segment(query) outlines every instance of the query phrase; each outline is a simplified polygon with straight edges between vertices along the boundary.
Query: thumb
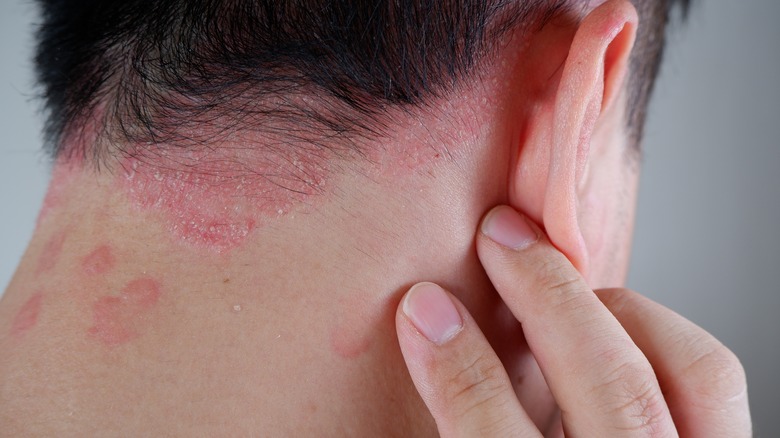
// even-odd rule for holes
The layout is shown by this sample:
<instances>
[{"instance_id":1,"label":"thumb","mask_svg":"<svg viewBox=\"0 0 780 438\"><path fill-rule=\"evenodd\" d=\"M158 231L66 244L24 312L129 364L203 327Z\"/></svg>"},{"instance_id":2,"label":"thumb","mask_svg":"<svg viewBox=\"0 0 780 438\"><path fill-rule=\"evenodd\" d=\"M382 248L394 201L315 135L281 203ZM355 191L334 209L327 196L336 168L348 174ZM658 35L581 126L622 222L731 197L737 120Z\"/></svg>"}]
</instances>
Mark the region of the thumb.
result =
<instances>
[{"instance_id":1,"label":"thumb","mask_svg":"<svg viewBox=\"0 0 780 438\"><path fill-rule=\"evenodd\" d=\"M436 422L441 437L480 436L484 437L505 436L537 437L541 435L519 403L503 365L481 331L462 304L453 296L433 283L420 283L411 288L403 298L396 314L396 327L402 353L415 385Z\"/></svg>"}]
</instances>

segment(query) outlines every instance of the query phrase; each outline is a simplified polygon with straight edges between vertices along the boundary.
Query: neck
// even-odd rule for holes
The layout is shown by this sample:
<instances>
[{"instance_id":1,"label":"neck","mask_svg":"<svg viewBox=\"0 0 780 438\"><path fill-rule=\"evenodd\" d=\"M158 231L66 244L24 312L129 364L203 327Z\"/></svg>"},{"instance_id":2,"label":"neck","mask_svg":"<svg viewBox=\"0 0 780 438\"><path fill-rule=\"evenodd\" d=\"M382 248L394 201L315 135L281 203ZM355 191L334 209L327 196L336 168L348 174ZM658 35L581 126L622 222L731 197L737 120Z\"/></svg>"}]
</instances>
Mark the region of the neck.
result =
<instances>
[{"instance_id":1,"label":"neck","mask_svg":"<svg viewBox=\"0 0 780 438\"><path fill-rule=\"evenodd\" d=\"M54 374L60 391L41 406L20 406L57 419L49 424L55 430L87 426L107 430L116 418L124 418L123 430L167 430L171 424L196 425L201 433L205 424L224 433L226 418L235 432L258 430L338 434L382 430L398 432L436 430L413 387L397 346L393 318L401 293L416 281L436 281L458 293L487 331L506 329L495 322L503 311L479 265L473 247L473 234L483 210L501 200L503 190L476 168L470 179L455 171L457 163L428 163L424 177L399 177L397 172L378 172L374 178L346 171L330 182L332 191L287 206L275 217L262 210L253 226L219 244L181 232L165 203L139 202L137 190L120 172L96 172L59 163L33 240L0 306L0 320L11 321L11 332L0 340L0 350L12 352L0 365L0 372L17 371L27 375L20 389L34 394L46 390ZM24 363L35 351L50 352L33 367ZM212 206L187 205L187 212L213 211Z\"/></svg>"}]
</instances>

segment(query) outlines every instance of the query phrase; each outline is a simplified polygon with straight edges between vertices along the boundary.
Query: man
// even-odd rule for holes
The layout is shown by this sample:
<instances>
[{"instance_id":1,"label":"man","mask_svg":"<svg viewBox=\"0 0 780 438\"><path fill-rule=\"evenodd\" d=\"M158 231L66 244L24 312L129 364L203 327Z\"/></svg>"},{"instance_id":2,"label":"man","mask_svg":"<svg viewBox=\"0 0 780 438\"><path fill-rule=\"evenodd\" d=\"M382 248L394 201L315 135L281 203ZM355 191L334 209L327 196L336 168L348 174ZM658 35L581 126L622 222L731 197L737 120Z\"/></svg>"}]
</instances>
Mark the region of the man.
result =
<instances>
[{"instance_id":1,"label":"man","mask_svg":"<svg viewBox=\"0 0 780 438\"><path fill-rule=\"evenodd\" d=\"M0 305L0 424L7 435L311 435L470 436L563 434L588 436L657 435L745 436L751 434L744 375L735 357L708 334L666 309L623 289L591 291L623 284L628 261L643 111L657 66L669 3L616 0L601 2L378 2L370 5L333 2L183 1L159 2L44 2L44 23L37 60L51 114L49 129L56 165L35 235Z\"/></svg>"}]
</instances>

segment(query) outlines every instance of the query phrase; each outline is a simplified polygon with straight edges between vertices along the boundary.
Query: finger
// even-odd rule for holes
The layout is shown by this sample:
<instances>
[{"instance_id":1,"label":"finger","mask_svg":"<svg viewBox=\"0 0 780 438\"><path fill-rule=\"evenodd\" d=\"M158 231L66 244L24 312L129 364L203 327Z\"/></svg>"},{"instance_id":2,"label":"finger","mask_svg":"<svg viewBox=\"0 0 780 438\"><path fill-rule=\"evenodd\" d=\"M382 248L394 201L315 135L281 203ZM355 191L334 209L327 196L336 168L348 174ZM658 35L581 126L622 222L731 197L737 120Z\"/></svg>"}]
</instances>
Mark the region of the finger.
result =
<instances>
[{"instance_id":1,"label":"finger","mask_svg":"<svg viewBox=\"0 0 780 438\"><path fill-rule=\"evenodd\" d=\"M676 436L674 426L651 365L608 309L601 303L566 257L551 245L538 229L509 207L496 207L485 217L477 241L477 248L480 259L493 284L517 319L522 323L527 342L539 365L562 412L562 420L567 433L579 436Z\"/></svg>"},{"instance_id":2,"label":"finger","mask_svg":"<svg viewBox=\"0 0 780 438\"><path fill-rule=\"evenodd\" d=\"M521 407L502 363L462 304L451 295L433 283L420 283L409 290L399 306L396 317L397 334L403 355L415 385L435 420L440 434L444 437L479 436L541 436L538 430Z\"/></svg>"},{"instance_id":3,"label":"finger","mask_svg":"<svg viewBox=\"0 0 780 438\"><path fill-rule=\"evenodd\" d=\"M645 354L655 370L677 428L681 436L702 437L752 437L745 373L737 357L709 333L676 313L634 292L623 289L597 290L597 296L617 318L637 345Z\"/></svg>"}]
</instances>

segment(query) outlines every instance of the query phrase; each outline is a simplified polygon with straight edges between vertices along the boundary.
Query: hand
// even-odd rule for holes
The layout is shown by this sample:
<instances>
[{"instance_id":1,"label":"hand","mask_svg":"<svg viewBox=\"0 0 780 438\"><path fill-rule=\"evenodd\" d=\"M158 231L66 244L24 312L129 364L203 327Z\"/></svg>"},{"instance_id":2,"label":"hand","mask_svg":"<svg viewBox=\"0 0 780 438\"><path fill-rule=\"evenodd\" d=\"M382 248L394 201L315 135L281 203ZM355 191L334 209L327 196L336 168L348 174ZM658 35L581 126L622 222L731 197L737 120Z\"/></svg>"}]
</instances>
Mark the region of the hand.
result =
<instances>
[{"instance_id":1,"label":"hand","mask_svg":"<svg viewBox=\"0 0 780 438\"><path fill-rule=\"evenodd\" d=\"M554 248L540 230L509 207L498 207L486 216L476 241L479 257L492 283L516 319L521 322L528 345L561 412L561 423L567 436L603 437L648 436L746 437L752 435L744 372L737 358L710 334L673 312L627 289L591 290L565 256ZM420 283L409 290L398 308L396 323L400 346L415 385L435 420L440 434L445 437L476 436L542 436L518 400L502 363L464 306L455 297L432 283Z\"/></svg>"}]
</instances>

